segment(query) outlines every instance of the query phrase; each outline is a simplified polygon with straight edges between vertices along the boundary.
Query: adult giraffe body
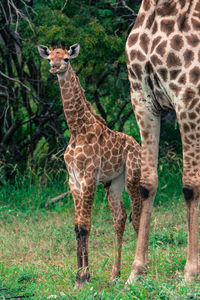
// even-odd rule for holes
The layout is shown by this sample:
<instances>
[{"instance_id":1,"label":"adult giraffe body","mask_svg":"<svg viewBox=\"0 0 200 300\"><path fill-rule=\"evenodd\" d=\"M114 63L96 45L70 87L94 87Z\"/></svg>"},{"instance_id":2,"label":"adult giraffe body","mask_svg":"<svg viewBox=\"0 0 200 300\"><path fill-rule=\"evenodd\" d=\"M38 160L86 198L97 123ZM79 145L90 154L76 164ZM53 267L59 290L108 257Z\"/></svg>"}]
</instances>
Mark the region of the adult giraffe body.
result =
<instances>
[{"instance_id":1,"label":"adult giraffe body","mask_svg":"<svg viewBox=\"0 0 200 300\"><path fill-rule=\"evenodd\" d=\"M133 138L122 133L110 130L103 119L93 111L92 107L86 99L78 78L70 65L70 59L75 58L79 53L79 44L74 44L68 52L64 46L61 48L54 47L51 51L45 46L38 46L39 53L44 58L49 60L51 67L50 72L58 76L62 99L64 112L71 135L69 144L64 155L65 162L69 173L69 185L73 197L75 209L75 228L77 244L77 257L78 271L76 281L76 287L81 288L84 282L90 280L90 275L88 265L88 241L91 225L91 209L96 187L99 183L103 183L106 192L114 223L115 236L115 252L111 280L120 275L120 261L122 240L126 219L126 214L122 200L122 192L125 186L130 198L132 210L132 223L137 233L138 231L141 206L141 199L139 187L140 173L140 147Z\"/></svg>"},{"instance_id":2,"label":"adult giraffe body","mask_svg":"<svg viewBox=\"0 0 200 300\"><path fill-rule=\"evenodd\" d=\"M147 263L148 242L152 207L157 188L157 168L160 125L160 112L167 108L175 109L181 134L183 153L183 191L187 205L188 221L188 237L187 260L185 268L185 280L191 280L199 273L198 242L198 210L200 194L200 42L200 0L143 0L134 26L128 38L126 45L127 64L129 76L133 109L135 113L140 132L142 148L141 163L141 173L140 188L143 201L136 253L128 283L131 283L135 276L143 270Z\"/></svg>"}]
</instances>

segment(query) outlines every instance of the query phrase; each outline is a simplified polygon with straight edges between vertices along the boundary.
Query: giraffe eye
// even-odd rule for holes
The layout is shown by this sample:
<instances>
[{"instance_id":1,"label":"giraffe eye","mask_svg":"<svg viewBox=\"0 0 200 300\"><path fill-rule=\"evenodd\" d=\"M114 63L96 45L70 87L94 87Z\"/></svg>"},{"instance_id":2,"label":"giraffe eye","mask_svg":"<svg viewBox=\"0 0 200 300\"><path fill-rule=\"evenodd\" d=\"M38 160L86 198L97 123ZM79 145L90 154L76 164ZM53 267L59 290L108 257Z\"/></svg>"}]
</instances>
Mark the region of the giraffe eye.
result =
<instances>
[{"instance_id":1,"label":"giraffe eye","mask_svg":"<svg viewBox=\"0 0 200 300\"><path fill-rule=\"evenodd\" d=\"M65 58L64 61L67 62L70 60L67 58Z\"/></svg>"}]
</instances>

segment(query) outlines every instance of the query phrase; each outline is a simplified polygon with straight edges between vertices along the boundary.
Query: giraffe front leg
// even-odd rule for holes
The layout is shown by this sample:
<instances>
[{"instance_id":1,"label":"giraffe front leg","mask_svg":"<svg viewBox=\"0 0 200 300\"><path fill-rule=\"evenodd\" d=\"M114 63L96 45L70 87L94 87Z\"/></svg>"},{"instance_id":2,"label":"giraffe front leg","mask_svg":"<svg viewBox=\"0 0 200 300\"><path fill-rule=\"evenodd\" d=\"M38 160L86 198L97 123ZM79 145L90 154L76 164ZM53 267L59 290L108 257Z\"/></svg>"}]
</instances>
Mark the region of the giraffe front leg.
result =
<instances>
[{"instance_id":1,"label":"giraffe front leg","mask_svg":"<svg viewBox=\"0 0 200 300\"><path fill-rule=\"evenodd\" d=\"M80 211L81 209L81 197L80 190L73 181L73 177L72 176L69 180L69 185L72 195L74 201L75 215L74 219L75 227L76 246L77 259L77 263L78 271L76 277L76 285L75 283L74 289L78 289L82 286L78 283L77 276L80 270L82 270L83 264L82 250L81 239L81 235L80 235L78 223Z\"/></svg>"},{"instance_id":2,"label":"giraffe front leg","mask_svg":"<svg viewBox=\"0 0 200 300\"><path fill-rule=\"evenodd\" d=\"M110 186L106 188L106 192L108 197L108 200L112 215L113 219L115 235L114 242L114 261L112 269L112 273L110 279L110 283L114 282L115 279L120 276L121 262L121 256L122 242L125 225L127 216L122 200L122 194L125 183L125 175L123 172L119 177L113 180L112 181Z\"/></svg>"},{"instance_id":3,"label":"giraffe front leg","mask_svg":"<svg viewBox=\"0 0 200 300\"><path fill-rule=\"evenodd\" d=\"M187 259L185 267L185 280L190 281L196 278L200 271L199 260L199 235L198 231L199 223L199 212L200 190L200 130L196 126L196 130L192 129L189 125L191 120L186 119L181 117L187 115L188 117L196 114L196 113L193 107L187 114L184 107L181 111L177 111L177 118L179 123L179 127L181 134L183 153L183 191L186 203L187 208L188 228L188 238L187 255Z\"/></svg>"},{"instance_id":4,"label":"giraffe front leg","mask_svg":"<svg viewBox=\"0 0 200 300\"><path fill-rule=\"evenodd\" d=\"M77 226L78 232L80 239L80 246L81 252L80 250L81 259L81 263L82 263L81 267L79 267L76 277L76 283L75 288L81 289L83 286L84 282L89 282L90 280L90 276L88 260L88 242L90 230L90 226L87 226L88 229L86 229L86 226Z\"/></svg>"},{"instance_id":5,"label":"giraffe front leg","mask_svg":"<svg viewBox=\"0 0 200 300\"><path fill-rule=\"evenodd\" d=\"M140 132L142 148L141 157L141 177L140 182L141 204L141 211L139 225L137 244L135 257L134 261L132 265L132 270L130 275L125 285L130 285L137 276L143 273L146 268L148 252L148 244L150 228L150 223L153 204L157 188L158 181L157 176L158 148L160 129L160 115L153 113L144 106L143 102L138 104L135 108L135 112Z\"/></svg>"},{"instance_id":6,"label":"giraffe front leg","mask_svg":"<svg viewBox=\"0 0 200 300\"><path fill-rule=\"evenodd\" d=\"M90 276L88 260L88 243L91 226L91 211L94 195L96 184L94 178L90 179L91 178L84 178L80 184L79 193L76 189L72 193L74 199L75 211L75 227L77 246L77 258L78 272L77 270L75 289L79 289L83 288L84 282L90 282Z\"/></svg>"},{"instance_id":7,"label":"giraffe front leg","mask_svg":"<svg viewBox=\"0 0 200 300\"><path fill-rule=\"evenodd\" d=\"M79 230L78 225L75 225L76 242L77 254L77 263L78 269L81 269L83 264L82 259L82 253L81 238Z\"/></svg>"},{"instance_id":8,"label":"giraffe front leg","mask_svg":"<svg viewBox=\"0 0 200 300\"><path fill-rule=\"evenodd\" d=\"M187 206L188 228L188 240L187 255L187 259L185 267L185 275L184 277L186 281L193 281L200 272L199 257L199 247L198 238L199 232L198 234L199 206L199 202L200 190L199 185L197 188L196 185L196 181L194 186L190 184L190 186L184 184L184 180L183 183L183 187L184 185L183 191L185 198ZM199 184L200 186L200 181Z\"/></svg>"}]
</instances>

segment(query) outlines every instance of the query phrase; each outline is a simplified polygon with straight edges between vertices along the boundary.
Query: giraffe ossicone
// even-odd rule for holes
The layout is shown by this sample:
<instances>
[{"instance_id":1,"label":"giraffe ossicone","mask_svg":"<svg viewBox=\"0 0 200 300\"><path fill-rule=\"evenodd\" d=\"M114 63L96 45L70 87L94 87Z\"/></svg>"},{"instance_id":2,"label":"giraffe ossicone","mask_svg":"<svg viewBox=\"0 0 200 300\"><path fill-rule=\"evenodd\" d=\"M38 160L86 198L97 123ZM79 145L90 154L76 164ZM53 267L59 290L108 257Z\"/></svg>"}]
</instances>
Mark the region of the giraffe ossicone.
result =
<instances>
[{"instance_id":1,"label":"giraffe ossicone","mask_svg":"<svg viewBox=\"0 0 200 300\"><path fill-rule=\"evenodd\" d=\"M140 147L136 141L131 137L125 134L111 130L107 127L104 119L93 111L92 107L86 99L78 78L72 68L70 63L70 59L75 58L79 53L80 48L79 44L75 44L67 51L65 47L57 48L54 44L53 49L49 50L46 46L38 46L39 53L44 58L50 60L51 74L57 74L60 87L64 112L71 135L69 143L64 155L64 159L69 173L69 186L73 197L75 210L75 230L77 246L77 258L78 270L76 280L76 287L81 288L84 282L90 281L90 277L88 259L88 242L91 226L91 210L96 186L101 183L103 184L107 194L114 224L114 229L116 237L114 246L115 250L111 279L114 280L120 273L120 267L122 240L126 219L126 212L123 205L122 198L122 193L125 186L130 198L132 211L132 224L137 234L138 231L141 207L141 199L139 187L140 175Z\"/></svg>"},{"instance_id":2,"label":"giraffe ossicone","mask_svg":"<svg viewBox=\"0 0 200 300\"><path fill-rule=\"evenodd\" d=\"M142 149L141 158L141 191L146 191L145 197L142 193L143 201L135 259L132 266L132 271L127 282L129 285L147 264L148 243L151 213L158 182L157 175L158 152L160 129L160 115L162 110L170 108L175 110L181 134L183 153L183 190L187 206L188 220L188 237L187 260L185 268L185 280L193 280L200 272L199 259L198 230L198 212L200 193L200 0L159 0L155 1L149 0L143 0L135 23L127 39L126 48L127 64L130 84L132 104L140 132Z\"/></svg>"}]
</instances>

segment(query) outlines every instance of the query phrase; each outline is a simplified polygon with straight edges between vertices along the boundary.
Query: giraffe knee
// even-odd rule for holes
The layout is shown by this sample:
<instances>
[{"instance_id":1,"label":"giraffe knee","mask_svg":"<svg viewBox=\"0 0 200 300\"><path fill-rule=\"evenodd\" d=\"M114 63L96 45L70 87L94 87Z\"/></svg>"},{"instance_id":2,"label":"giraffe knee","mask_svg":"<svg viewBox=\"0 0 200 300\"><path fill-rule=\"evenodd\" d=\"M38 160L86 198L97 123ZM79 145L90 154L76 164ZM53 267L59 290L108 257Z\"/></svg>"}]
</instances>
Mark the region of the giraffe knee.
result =
<instances>
[{"instance_id":1,"label":"giraffe knee","mask_svg":"<svg viewBox=\"0 0 200 300\"><path fill-rule=\"evenodd\" d=\"M78 226L79 225L75 225L75 229L73 230L75 230L76 240L80 239L80 234Z\"/></svg>"},{"instance_id":2,"label":"giraffe knee","mask_svg":"<svg viewBox=\"0 0 200 300\"><path fill-rule=\"evenodd\" d=\"M197 176L196 176L193 178L188 178L188 176L184 174L183 175L183 192L186 203L188 203L198 196L200 192L200 178Z\"/></svg>"},{"instance_id":3,"label":"giraffe knee","mask_svg":"<svg viewBox=\"0 0 200 300\"><path fill-rule=\"evenodd\" d=\"M85 227L86 226L79 226L79 233L81 237L87 236L89 232L88 231Z\"/></svg>"},{"instance_id":4,"label":"giraffe knee","mask_svg":"<svg viewBox=\"0 0 200 300\"><path fill-rule=\"evenodd\" d=\"M157 175L153 175L151 176L152 177L148 176L144 179L145 178L141 179L140 184L140 190L141 198L144 200L148 198L153 195L155 196L158 184L158 180Z\"/></svg>"},{"instance_id":5,"label":"giraffe knee","mask_svg":"<svg viewBox=\"0 0 200 300\"><path fill-rule=\"evenodd\" d=\"M81 226L75 225L75 230L76 238L77 240L82 238L88 235L89 231L87 230L85 226Z\"/></svg>"},{"instance_id":6,"label":"giraffe knee","mask_svg":"<svg viewBox=\"0 0 200 300\"><path fill-rule=\"evenodd\" d=\"M141 196L143 199L147 199L149 195L149 190L142 186L140 186L140 192Z\"/></svg>"},{"instance_id":7,"label":"giraffe knee","mask_svg":"<svg viewBox=\"0 0 200 300\"><path fill-rule=\"evenodd\" d=\"M193 188L184 187L183 190L183 192L186 202L190 202L193 198L194 197L194 193Z\"/></svg>"}]
</instances>

